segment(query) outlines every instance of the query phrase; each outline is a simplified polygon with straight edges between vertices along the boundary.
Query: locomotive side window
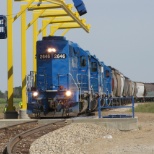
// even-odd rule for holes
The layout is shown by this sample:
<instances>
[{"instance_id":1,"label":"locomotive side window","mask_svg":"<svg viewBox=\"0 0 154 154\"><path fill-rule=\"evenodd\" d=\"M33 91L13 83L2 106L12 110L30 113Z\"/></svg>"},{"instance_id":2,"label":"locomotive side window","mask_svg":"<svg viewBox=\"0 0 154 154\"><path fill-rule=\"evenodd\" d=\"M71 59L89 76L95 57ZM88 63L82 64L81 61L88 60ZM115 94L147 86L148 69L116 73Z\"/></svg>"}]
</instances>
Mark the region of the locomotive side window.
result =
<instances>
[{"instance_id":1,"label":"locomotive side window","mask_svg":"<svg viewBox=\"0 0 154 154\"><path fill-rule=\"evenodd\" d=\"M73 47L71 46L69 46L69 54L71 58L73 55Z\"/></svg>"},{"instance_id":2,"label":"locomotive side window","mask_svg":"<svg viewBox=\"0 0 154 154\"><path fill-rule=\"evenodd\" d=\"M73 68L77 68L78 67L77 64L78 60L77 57L73 57L72 60L72 66Z\"/></svg>"},{"instance_id":3,"label":"locomotive side window","mask_svg":"<svg viewBox=\"0 0 154 154\"><path fill-rule=\"evenodd\" d=\"M84 56L80 56L80 66L82 67L86 66L86 57Z\"/></svg>"},{"instance_id":4,"label":"locomotive side window","mask_svg":"<svg viewBox=\"0 0 154 154\"><path fill-rule=\"evenodd\" d=\"M77 52L76 54L74 47L70 46L69 47L69 53L70 57L72 57L76 56Z\"/></svg>"},{"instance_id":5,"label":"locomotive side window","mask_svg":"<svg viewBox=\"0 0 154 154\"><path fill-rule=\"evenodd\" d=\"M109 70L106 70L105 72L105 76L108 77L110 76Z\"/></svg>"},{"instance_id":6,"label":"locomotive side window","mask_svg":"<svg viewBox=\"0 0 154 154\"><path fill-rule=\"evenodd\" d=\"M77 68L78 59L77 58L77 53L74 48L75 47L69 46L69 52L71 65L73 68Z\"/></svg>"},{"instance_id":7,"label":"locomotive side window","mask_svg":"<svg viewBox=\"0 0 154 154\"><path fill-rule=\"evenodd\" d=\"M97 72L97 63L95 62L91 62L91 71L93 72Z\"/></svg>"}]
</instances>

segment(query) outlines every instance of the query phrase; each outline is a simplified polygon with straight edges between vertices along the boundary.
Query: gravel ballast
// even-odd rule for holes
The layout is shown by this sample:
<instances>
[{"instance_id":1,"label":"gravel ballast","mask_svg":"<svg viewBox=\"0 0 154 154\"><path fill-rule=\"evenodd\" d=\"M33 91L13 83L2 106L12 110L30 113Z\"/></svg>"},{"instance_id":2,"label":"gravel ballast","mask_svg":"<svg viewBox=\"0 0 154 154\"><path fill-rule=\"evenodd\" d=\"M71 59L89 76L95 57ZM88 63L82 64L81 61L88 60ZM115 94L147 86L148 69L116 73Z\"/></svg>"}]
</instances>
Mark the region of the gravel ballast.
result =
<instances>
[{"instance_id":1,"label":"gravel ballast","mask_svg":"<svg viewBox=\"0 0 154 154\"><path fill-rule=\"evenodd\" d=\"M137 113L135 114L138 118L138 128L130 131L121 131L117 130L109 129L100 125L101 124L97 125L93 123L72 123L72 124L60 129L41 137L32 144L30 150L30 154L154 154L154 114L152 113Z\"/></svg>"},{"instance_id":2,"label":"gravel ballast","mask_svg":"<svg viewBox=\"0 0 154 154\"><path fill-rule=\"evenodd\" d=\"M87 150L86 152L87 147L91 142L100 138L104 138L109 140L112 139L112 135L119 132L118 130L108 129L100 125L95 124L91 123L73 123L69 125L54 131L46 135L45 135L33 142L30 148L30 154L88 154Z\"/></svg>"}]
</instances>

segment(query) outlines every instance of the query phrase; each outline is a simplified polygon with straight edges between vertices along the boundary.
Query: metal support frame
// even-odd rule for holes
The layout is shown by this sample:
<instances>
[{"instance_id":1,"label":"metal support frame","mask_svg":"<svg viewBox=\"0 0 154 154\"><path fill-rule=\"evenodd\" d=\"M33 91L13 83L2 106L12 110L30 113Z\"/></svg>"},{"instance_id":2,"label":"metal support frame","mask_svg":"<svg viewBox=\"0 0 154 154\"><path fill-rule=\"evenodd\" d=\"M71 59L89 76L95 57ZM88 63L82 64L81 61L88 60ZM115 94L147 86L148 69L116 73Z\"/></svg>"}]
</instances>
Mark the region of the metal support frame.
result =
<instances>
[{"instance_id":1,"label":"metal support frame","mask_svg":"<svg viewBox=\"0 0 154 154\"><path fill-rule=\"evenodd\" d=\"M136 117L135 116L134 109L134 97L132 96L133 97L119 98L116 99L127 100L131 100L132 104L131 106L127 106L126 104L126 106L122 105L118 106L112 106L112 104L108 105L109 104L106 102L111 101L114 99L112 98L103 98L105 102L105 106L101 106L101 102L99 97L98 102L98 118L102 118L102 113L101 109L106 109L121 108L125 108L132 109L132 118Z\"/></svg>"}]
</instances>

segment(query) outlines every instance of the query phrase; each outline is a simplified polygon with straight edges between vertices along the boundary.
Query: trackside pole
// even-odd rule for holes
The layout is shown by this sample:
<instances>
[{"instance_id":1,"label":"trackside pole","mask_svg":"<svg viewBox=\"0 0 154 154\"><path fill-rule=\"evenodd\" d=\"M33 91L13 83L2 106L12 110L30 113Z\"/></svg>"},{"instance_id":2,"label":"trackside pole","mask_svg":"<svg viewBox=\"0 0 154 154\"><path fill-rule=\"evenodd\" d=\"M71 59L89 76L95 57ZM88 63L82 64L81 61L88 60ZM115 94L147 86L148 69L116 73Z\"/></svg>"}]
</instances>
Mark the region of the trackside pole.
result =
<instances>
[{"instance_id":1,"label":"trackside pole","mask_svg":"<svg viewBox=\"0 0 154 154\"><path fill-rule=\"evenodd\" d=\"M132 116L134 119L134 97L132 95Z\"/></svg>"},{"instance_id":2,"label":"trackside pole","mask_svg":"<svg viewBox=\"0 0 154 154\"><path fill-rule=\"evenodd\" d=\"M99 118L102 118L101 111L101 107L100 98L98 98L98 112Z\"/></svg>"}]
</instances>

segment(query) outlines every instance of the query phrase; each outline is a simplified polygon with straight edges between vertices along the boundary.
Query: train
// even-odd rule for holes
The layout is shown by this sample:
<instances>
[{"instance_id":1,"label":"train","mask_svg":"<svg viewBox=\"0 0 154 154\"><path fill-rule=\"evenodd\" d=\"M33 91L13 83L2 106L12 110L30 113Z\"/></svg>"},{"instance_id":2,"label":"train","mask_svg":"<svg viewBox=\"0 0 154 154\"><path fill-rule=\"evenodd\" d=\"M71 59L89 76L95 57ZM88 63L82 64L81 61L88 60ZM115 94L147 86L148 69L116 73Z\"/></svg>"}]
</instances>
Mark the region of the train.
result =
<instances>
[{"instance_id":1,"label":"train","mask_svg":"<svg viewBox=\"0 0 154 154\"><path fill-rule=\"evenodd\" d=\"M32 71L27 76L27 114L31 117L37 116L42 117L60 117L77 116L83 113L90 113L96 110L98 106L98 98L102 105L106 105L104 102L104 98L112 98L112 103L115 100L121 101L121 97L122 98L128 97L133 95L136 101L142 101L146 98L149 100L154 100L154 84L152 83L133 82L127 77L126 77L119 71L113 67L107 66L104 62L99 60L95 55L91 55L89 51L82 49L78 44L68 40L64 37L58 36L50 36L46 37L43 37L42 40L37 41L36 48L36 72ZM121 103L125 103L124 101Z\"/></svg>"}]
</instances>

